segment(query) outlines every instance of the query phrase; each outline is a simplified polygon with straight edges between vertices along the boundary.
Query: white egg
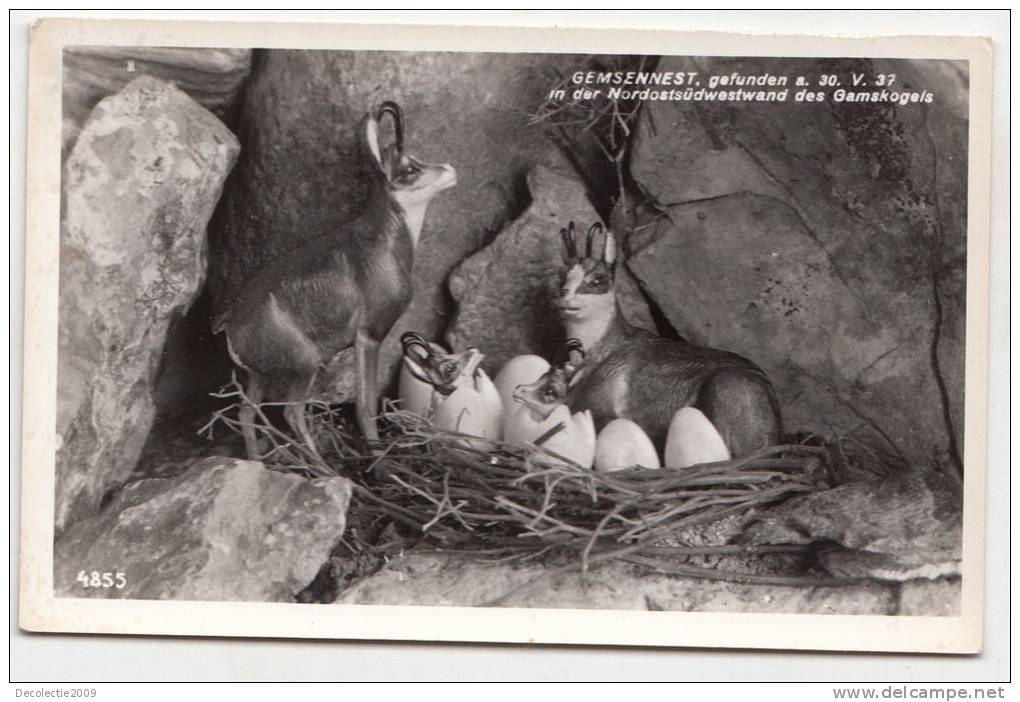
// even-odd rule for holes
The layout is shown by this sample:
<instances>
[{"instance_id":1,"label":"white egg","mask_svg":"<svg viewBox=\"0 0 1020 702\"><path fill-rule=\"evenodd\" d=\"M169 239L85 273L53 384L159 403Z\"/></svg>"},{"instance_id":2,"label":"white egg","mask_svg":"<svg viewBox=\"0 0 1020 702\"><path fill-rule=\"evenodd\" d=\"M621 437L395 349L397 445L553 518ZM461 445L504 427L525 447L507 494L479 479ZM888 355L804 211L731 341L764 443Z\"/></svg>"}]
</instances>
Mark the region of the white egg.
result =
<instances>
[{"instance_id":1,"label":"white egg","mask_svg":"<svg viewBox=\"0 0 1020 702\"><path fill-rule=\"evenodd\" d=\"M579 412L572 415L566 405L560 404L543 420L536 420L524 405L517 403L505 425L504 437L507 443L522 447L533 444L562 422L563 427L541 444L542 448L586 468L590 468L594 462L596 439L594 424L590 411ZM555 462L556 458L539 452L539 460Z\"/></svg>"},{"instance_id":2,"label":"white egg","mask_svg":"<svg viewBox=\"0 0 1020 702\"><path fill-rule=\"evenodd\" d=\"M433 422L437 427L478 437L479 441L464 439L464 443L480 450L488 450L492 448L492 441L501 441L503 432L503 407L501 399L494 385L485 372L479 369L475 374L474 382L463 385L441 401L436 408Z\"/></svg>"},{"instance_id":3,"label":"white egg","mask_svg":"<svg viewBox=\"0 0 1020 702\"><path fill-rule=\"evenodd\" d=\"M530 384L536 381L550 368L550 364L540 356L529 354L525 354L513 358L506 362L497 374L494 380L495 386L502 400L505 412L508 416L515 408L517 404L513 398L513 392L518 385Z\"/></svg>"},{"instance_id":4,"label":"white egg","mask_svg":"<svg viewBox=\"0 0 1020 702\"><path fill-rule=\"evenodd\" d=\"M405 359L401 365L401 371L399 381L398 395L401 402L400 407L423 417L429 417L434 389L432 385L417 378L410 371Z\"/></svg>"},{"instance_id":5,"label":"white egg","mask_svg":"<svg viewBox=\"0 0 1020 702\"><path fill-rule=\"evenodd\" d=\"M668 431L664 456L664 465L669 468L683 468L698 464L729 460L731 457L723 439L709 419L698 408L686 407L677 411L672 420Z\"/></svg>"},{"instance_id":6,"label":"white egg","mask_svg":"<svg viewBox=\"0 0 1020 702\"><path fill-rule=\"evenodd\" d=\"M595 471L608 472L638 466L655 469L660 468L660 461L653 443L644 430L633 421L623 418L616 418L610 422L599 432L596 443L594 465Z\"/></svg>"}]
</instances>

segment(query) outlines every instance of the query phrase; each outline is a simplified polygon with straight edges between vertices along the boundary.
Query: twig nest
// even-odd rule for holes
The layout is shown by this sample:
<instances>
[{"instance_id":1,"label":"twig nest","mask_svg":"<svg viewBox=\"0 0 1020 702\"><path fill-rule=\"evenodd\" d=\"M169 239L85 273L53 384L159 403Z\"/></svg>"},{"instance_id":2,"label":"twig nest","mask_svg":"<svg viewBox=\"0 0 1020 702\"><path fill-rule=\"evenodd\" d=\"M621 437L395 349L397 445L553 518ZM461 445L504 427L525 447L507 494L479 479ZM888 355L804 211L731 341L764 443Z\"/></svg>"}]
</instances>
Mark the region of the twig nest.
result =
<instances>
[{"instance_id":1,"label":"twig nest","mask_svg":"<svg viewBox=\"0 0 1020 702\"><path fill-rule=\"evenodd\" d=\"M494 381L496 389L502 399L504 410L507 416L512 412L516 405L513 396L514 390L518 385L534 383L550 368L550 364L542 357L532 354L518 355L506 362L497 374Z\"/></svg>"},{"instance_id":2,"label":"twig nest","mask_svg":"<svg viewBox=\"0 0 1020 702\"><path fill-rule=\"evenodd\" d=\"M599 432L596 443L594 462L595 471L610 472L638 466L654 469L661 468L660 460L653 443L644 430L633 421L623 418L616 418L610 422Z\"/></svg>"},{"instance_id":3,"label":"twig nest","mask_svg":"<svg viewBox=\"0 0 1020 702\"><path fill-rule=\"evenodd\" d=\"M445 430L466 434L481 440L463 438L460 442L479 450L489 450L493 448L491 441L501 441L503 432L503 404L494 384L483 370L479 369L475 373L471 382L461 386L437 404L432 420L435 426Z\"/></svg>"},{"instance_id":4,"label":"twig nest","mask_svg":"<svg viewBox=\"0 0 1020 702\"><path fill-rule=\"evenodd\" d=\"M693 465L730 460L731 457L723 439L709 419L698 408L686 407L677 411L672 420L668 431L664 455L665 466L671 468L685 468Z\"/></svg>"}]
</instances>

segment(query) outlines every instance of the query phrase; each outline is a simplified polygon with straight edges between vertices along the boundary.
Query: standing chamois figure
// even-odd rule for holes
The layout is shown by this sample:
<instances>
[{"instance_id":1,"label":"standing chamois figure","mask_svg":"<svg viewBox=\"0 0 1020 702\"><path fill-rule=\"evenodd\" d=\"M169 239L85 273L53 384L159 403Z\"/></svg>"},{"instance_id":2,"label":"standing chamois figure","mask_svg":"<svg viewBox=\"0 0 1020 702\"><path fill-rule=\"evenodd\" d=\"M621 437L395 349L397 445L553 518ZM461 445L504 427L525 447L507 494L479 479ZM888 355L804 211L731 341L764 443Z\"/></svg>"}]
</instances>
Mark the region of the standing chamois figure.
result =
<instances>
[{"instance_id":1,"label":"standing chamois figure","mask_svg":"<svg viewBox=\"0 0 1020 702\"><path fill-rule=\"evenodd\" d=\"M350 222L297 248L261 269L242 290L233 306L214 322L214 332L225 332L232 361L247 371L246 392L249 401L239 410L247 451L251 458L259 456L254 427L255 405L262 401L269 386L284 396L275 399L288 403L283 412L287 421L309 448L316 449L303 412L321 370L339 353L353 346L356 360L356 418L363 435L372 440L379 438L374 418L378 408L377 366L380 343L410 302L412 260L428 204L435 195L457 183L454 167L424 163L404 152L404 118L395 102L385 102L360 123L360 139L372 173L372 190L363 212ZM393 121L395 143L382 150L378 126L387 114Z\"/></svg>"},{"instance_id":2,"label":"standing chamois figure","mask_svg":"<svg viewBox=\"0 0 1020 702\"><path fill-rule=\"evenodd\" d=\"M564 258L557 301L568 337L580 339L586 352L583 375L570 387L566 402L575 411L591 409L598 429L617 416L630 419L643 428L662 452L673 415L683 407L696 407L710 419L734 457L744 456L778 442L782 424L775 392L765 373L747 359L730 352L659 337L653 333L630 325L624 318L613 290L617 248L614 236L598 223L592 225L583 241L577 240L572 223L561 231Z\"/></svg>"}]
</instances>

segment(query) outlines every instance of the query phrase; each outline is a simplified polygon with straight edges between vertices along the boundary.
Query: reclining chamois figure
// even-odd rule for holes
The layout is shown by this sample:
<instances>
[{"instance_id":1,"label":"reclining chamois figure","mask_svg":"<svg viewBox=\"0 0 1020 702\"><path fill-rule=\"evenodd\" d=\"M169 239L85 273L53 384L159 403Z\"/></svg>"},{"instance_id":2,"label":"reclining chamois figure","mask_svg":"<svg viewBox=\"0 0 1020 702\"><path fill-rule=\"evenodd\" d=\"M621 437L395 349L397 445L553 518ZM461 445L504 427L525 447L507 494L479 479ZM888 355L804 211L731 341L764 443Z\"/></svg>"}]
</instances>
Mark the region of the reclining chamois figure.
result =
<instances>
[{"instance_id":1,"label":"reclining chamois figure","mask_svg":"<svg viewBox=\"0 0 1020 702\"><path fill-rule=\"evenodd\" d=\"M694 407L704 413L718 430L734 458L777 443L782 429L776 394L766 374L752 362L736 354L677 340L669 340L630 325L624 318L613 290L617 248L614 236L598 223L592 225L583 241L578 240L572 223L561 231L563 260L557 301L568 337L580 339L586 352L583 375L568 389L567 404L575 411L591 409L598 429L617 416L633 420L647 432L661 453L671 421L679 408Z\"/></svg>"},{"instance_id":2,"label":"reclining chamois figure","mask_svg":"<svg viewBox=\"0 0 1020 702\"><path fill-rule=\"evenodd\" d=\"M253 405L261 402L268 387L280 389L286 421L313 452L316 448L307 426L304 411L321 370L342 351L354 346L356 366L356 418L362 433L371 440L379 438L374 418L378 410L377 364L380 343L411 301L411 264L428 204L436 194L456 184L456 171L449 165L425 164L404 152L404 118L397 103L386 102L366 116L360 126L361 143L371 167L373 187L364 211L350 222L297 248L261 269L244 287L233 306L213 324L216 332L224 331L233 362L247 371L246 391L249 401L239 411L249 457L258 458ZM395 143L382 150L378 126L387 114L393 120Z\"/></svg>"}]
</instances>

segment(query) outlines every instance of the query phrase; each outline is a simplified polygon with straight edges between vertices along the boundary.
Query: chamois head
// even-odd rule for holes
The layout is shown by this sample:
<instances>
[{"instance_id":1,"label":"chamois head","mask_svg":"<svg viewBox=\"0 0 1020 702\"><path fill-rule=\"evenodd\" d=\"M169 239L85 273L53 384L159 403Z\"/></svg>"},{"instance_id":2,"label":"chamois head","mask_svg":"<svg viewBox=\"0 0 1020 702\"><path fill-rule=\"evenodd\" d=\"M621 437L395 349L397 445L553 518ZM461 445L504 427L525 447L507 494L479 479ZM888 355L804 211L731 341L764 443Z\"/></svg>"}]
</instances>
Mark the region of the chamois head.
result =
<instances>
[{"instance_id":1,"label":"chamois head","mask_svg":"<svg viewBox=\"0 0 1020 702\"><path fill-rule=\"evenodd\" d=\"M583 241L575 235L574 223L570 222L567 228L561 229L563 265L560 269L558 306L564 318L569 321L583 321L612 313L615 308L615 297L613 291L614 274L617 255L616 243L612 232L605 231L602 224L598 222L591 225Z\"/></svg>"},{"instance_id":2,"label":"chamois head","mask_svg":"<svg viewBox=\"0 0 1020 702\"><path fill-rule=\"evenodd\" d=\"M532 383L519 385L514 390L513 399L528 408L536 421L541 421L548 417L565 399L572 384L577 380L585 358L583 346L579 340L574 338L567 340L568 361L559 367L552 367L537 380Z\"/></svg>"},{"instance_id":3,"label":"chamois head","mask_svg":"<svg viewBox=\"0 0 1020 702\"><path fill-rule=\"evenodd\" d=\"M368 113L362 123L362 143L378 180L405 212L410 213L423 209L436 194L456 184L456 171L448 164L432 164L421 161L405 151L404 137L405 127L403 113L397 102L388 101L383 103L373 112ZM390 145L383 147L380 138L380 126L386 115L392 120L394 140Z\"/></svg>"},{"instance_id":4,"label":"chamois head","mask_svg":"<svg viewBox=\"0 0 1020 702\"><path fill-rule=\"evenodd\" d=\"M417 379L430 385L442 395L450 395L458 388L473 381L475 373L484 357L477 349L471 348L459 353L449 353L439 345L428 341L416 332L406 332L401 338L405 361L409 370Z\"/></svg>"}]
</instances>

